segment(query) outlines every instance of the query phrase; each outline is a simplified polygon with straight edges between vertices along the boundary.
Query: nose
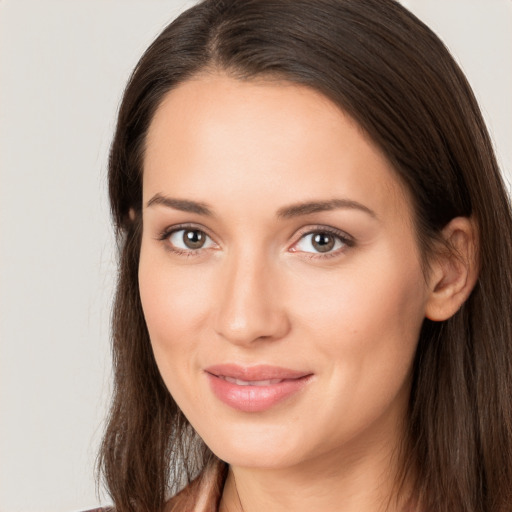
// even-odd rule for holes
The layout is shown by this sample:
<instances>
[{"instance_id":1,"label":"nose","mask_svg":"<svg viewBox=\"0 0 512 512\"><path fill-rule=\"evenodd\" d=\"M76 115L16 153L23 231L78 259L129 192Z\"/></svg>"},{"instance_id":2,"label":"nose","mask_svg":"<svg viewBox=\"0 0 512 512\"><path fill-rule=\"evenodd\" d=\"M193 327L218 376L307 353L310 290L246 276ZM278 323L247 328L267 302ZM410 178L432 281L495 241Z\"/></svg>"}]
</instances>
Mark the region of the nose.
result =
<instances>
[{"instance_id":1,"label":"nose","mask_svg":"<svg viewBox=\"0 0 512 512\"><path fill-rule=\"evenodd\" d=\"M241 345L249 345L259 340L277 340L286 335L290 328L289 322L278 286L277 270L262 257L251 255L244 257L234 257L224 262L224 268L222 274L220 287L221 291L215 311L215 329L217 334L234 344Z\"/></svg>"}]
</instances>

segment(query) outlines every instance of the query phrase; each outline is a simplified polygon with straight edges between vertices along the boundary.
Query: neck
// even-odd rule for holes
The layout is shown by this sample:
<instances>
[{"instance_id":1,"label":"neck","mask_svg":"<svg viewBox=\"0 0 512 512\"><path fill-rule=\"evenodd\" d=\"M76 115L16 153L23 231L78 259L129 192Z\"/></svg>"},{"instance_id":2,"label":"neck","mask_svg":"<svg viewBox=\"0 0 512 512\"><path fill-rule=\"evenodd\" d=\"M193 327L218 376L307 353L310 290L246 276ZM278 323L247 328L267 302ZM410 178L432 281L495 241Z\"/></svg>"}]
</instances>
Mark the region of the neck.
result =
<instances>
[{"instance_id":1,"label":"neck","mask_svg":"<svg viewBox=\"0 0 512 512\"><path fill-rule=\"evenodd\" d=\"M283 512L292 510L296 512L310 512L317 509L326 512L407 512L412 510L409 499L412 487L412 480L404 482L399 496L397 492L397 477L401 459L397 449L384 446L355 447L343 453L330 453L293 467L281 468L252 468L232 466L229 471L221 501L220 512Z\"/></svg>"}]
</instances>

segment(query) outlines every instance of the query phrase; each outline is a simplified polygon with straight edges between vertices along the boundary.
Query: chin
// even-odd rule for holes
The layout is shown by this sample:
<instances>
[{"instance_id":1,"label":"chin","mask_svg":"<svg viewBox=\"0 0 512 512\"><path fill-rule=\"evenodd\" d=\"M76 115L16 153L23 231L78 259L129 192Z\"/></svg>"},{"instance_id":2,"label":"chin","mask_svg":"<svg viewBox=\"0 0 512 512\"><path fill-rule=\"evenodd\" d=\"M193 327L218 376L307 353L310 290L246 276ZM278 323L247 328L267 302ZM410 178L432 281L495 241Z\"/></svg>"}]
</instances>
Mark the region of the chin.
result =
<instances>
[{"instance_id":1,"label":"chin","mask_svg":"<svg viewBox=\"0 0 512 512\"><path fill-rule=\"evenodd\" d=\"M256 469L282 469L293 466L300 462L296 453L292 455L274 450L248 449L242 450L233 448L229 449L222 449L214 453L222 460L235 467L251 468Z\"/></svg>"},{"instance_id":2,"label":"chin","mask_svg":"<svg viewBox=\"0 0 512 512\"><path fill-rule=\"evenodd\" d=\"M217 457L233 466L244 467L275 469L287 467L297 464L302 458L306 447L304 442L299 442L297 431L293 432L289 426L280 425L273 428L268 426L263 428L241 426L237 428L232 428L216 435L209 430L208 435L204 440L207 445Z\"/></svg>"}]
</instances>

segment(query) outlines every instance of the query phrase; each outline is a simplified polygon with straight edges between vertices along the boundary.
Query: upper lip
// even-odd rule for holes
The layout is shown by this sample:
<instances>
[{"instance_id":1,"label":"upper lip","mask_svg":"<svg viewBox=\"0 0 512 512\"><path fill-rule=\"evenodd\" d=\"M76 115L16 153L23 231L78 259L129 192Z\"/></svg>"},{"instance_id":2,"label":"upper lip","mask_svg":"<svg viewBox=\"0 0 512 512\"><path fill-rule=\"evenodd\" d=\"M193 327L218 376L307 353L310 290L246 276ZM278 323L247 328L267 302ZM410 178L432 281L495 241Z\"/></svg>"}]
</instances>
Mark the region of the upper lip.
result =
<instances>
[{"instance_id":1,"label":"upper lip","mask_svg":"<svg viewBox=\"0 0 512 512\"><path fill-rule=\"evenodd\" d=\"M298 379L312 374L312 372L307 371L295 370L277 366L266 365L242 366L235 364L221 364L206 367L204 371L218 377L228 377L245 381L258 381L278 379L284 380L287 379Z\"/></svg>"}]
</instances>

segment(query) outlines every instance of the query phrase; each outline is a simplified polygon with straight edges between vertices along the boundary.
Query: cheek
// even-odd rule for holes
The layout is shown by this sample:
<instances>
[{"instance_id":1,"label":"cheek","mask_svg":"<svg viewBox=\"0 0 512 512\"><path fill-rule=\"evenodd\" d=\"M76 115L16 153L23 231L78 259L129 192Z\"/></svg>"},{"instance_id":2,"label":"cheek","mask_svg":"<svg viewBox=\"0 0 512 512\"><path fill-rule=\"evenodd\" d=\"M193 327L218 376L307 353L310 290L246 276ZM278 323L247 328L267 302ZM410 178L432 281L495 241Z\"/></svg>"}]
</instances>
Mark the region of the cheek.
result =
<instances>
[{"instance_id":1,"label":"cheek","mask_svg":"<svg viewBox=\"0 0 512 512\"><path fill-rule=\"evenodd\" d=\"M308 355L324 372L325 392L321 398L326 407L316 410L316 421L328 426L325 439L351 439L371 426L380 423L379 419L400 416L405 409L409 394L410 375L420 329L423 321L424 293L423 278L420 270L413 264L408 265L402 258L400 266L393 264L394 259L381 258L378 265L365 265L364 269L352 268L343 275L334 275L323 283L318 281L313 291L296 302L298 317L303 319L302 329L303 337L315 348ZM392 421L389 428L397 428Z\"/></svg>"},{"instance_id":2,"label":"cheek","mask_svg":"<svg viewBox=\"0 0 512 512\"><path fill-rule=\"evenodd\" d=\"M139 285L144 314L150 334L154 334L155 340L162 338L170 338L172 333L185 332L189 330L201 320L202 308L201 296L193 282L183 278L179 272L168 272L154 265L144 265L142 258L139 273Z\"/></svg>"},{"instance_id":3,"label":"cheek","mask_svg":"<svg viewBox=\"0 0 512 512\"><path fill-rule=\"evenodd\" d=\"M166 254L160 255L146 251L143 243L139 267L139 286L142 306L156 362L163 379L172 395L176 397L179 392L176 388L178 381L198 369L194 367L195 358L199 345L198 328L205 323L208 312L208 306L211 302L206 295L207 287L202 279L198 279L197 272L191 271L190 267L171 267Z\"/></svg>"},{"instance_id":4,"label":"cheek","mask_svg":"<svg viewBox=\"0 0 512 512\"><path fill-rule=\"evenodd\" d=\"M333 378L343 381L351 392L373 389L374 394L388 385L390 394L406 379L410 370L424 316L425 298L425 286L421 267L414 258L408 259L389 251L368 259L364 264L349 266L342 273L330 275L323 280L316 279L316 286L296 300L297 316L303 319L307 337L316 340L316 349L330 365Z\"/></svg>"},{"instance_id":5,"label":"cheek","mask_svg":"<svg viewBox=\"0 0 512 512\"><path fill-rule=\"evenodd\" d=\"M166 339L170 344L174 339L179 340L183 334L204 323L205 318L212 303L209 296L211 289L211 272L205 271L205 266L187 262L177 263L173 260L173 256L166 251L159 242L151 239L149 235L144 235L142 241L138 275L141 300L147 325L153 340L161 342Z\"/></svg>"}]
</instances>

